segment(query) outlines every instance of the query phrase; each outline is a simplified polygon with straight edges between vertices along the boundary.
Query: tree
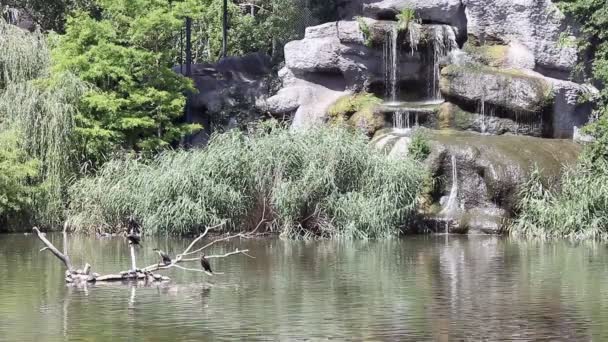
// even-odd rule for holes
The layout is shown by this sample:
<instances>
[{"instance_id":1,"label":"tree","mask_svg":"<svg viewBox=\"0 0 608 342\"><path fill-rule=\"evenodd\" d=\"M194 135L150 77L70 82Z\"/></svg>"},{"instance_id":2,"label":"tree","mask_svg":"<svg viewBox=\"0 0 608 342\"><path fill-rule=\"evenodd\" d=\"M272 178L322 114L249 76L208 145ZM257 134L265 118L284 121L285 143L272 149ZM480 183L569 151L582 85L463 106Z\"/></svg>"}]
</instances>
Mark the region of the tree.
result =
<instances>
[{"instance_id":1,"label":"tree","mask_svg":"<svg viewBox=\"0 0 608 342\"><path fill-rule=\"evenodd\" d=\"M186 93L194 91L191 81L171 70L176 53L175 44L185 16L195 14L200 10L195 1L185 1L171 4L168 0L145 1L141 0L98 0L101 16L98 20L84 12L76 12L68 18L65 35L59 36L53 50L54 72L70 71L96 88L83 97L79 115L75 118L77 130L87 155L93 163L103 160L109 154L118 149L123 149L147 153L156 151L179 142L182 137L199 129L198 125L184 123L182 119Z\"/></svg>"}]
</instances>

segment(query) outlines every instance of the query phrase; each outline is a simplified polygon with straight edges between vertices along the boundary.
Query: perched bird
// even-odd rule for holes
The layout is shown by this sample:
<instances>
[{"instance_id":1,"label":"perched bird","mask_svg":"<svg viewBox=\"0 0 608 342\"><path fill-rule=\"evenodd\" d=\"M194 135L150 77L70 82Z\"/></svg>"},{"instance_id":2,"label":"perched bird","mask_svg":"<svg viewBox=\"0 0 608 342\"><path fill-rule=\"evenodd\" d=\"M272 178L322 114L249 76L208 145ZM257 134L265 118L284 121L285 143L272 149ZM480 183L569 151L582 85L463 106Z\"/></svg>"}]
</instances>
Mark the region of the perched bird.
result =
<instances>
[{"instance_id":1,"label":"perched bird","mask_svg":"<svg viewBox=\"0 0 608 342\"><path fill-rule=\"evenodd\" d=\"M141 245L141 235L138 223L131 217L129 217L127 221L128 232L126 236L127 240L130 245Z\"/></svg>"},{"instance_id":2,"label":"perched bird","mask_svg":"<svg viewBox=\"0 0 608 342\"><path fill-rule=\"evenodd\" d=\"M127 238L128 242L130 245L141 245L141 237L139 234L135 234L131 232L127 234Z\"/></svg>"},{"instance_id":3,"label":"perched bird","mask_svg":"<svg viewBox=\"0 0 608 342\"><path fill-rule=\"evenodd\" d=\"M213 273L211 269L211 267L209 261L205 258L205 254L203 253L201 256L200 260L202 268L206 271L210 273Z\"/></svg>"},{"instance_id":4,"label":"perched bird","mask_svg":"<svg viewBox=\"0 0 608 342\"><path fill-rule=\"evenodd\" d=\"M161 250L157 248L154 248L153 251L155 251L160 256L161 260L164 265L170 265L172 262L170 256Z\"/></svg>"},{"instance_id":5,"label":"perched bird","mask_svg":"<svg viewBox=\"0 0 608 342\"><path fill-rule=\"evenodd\" d=\"M135 228L131 228L126 235L127 240L130 245L141 245L141 236L139 230L140 229Z\"/></svg>"}]
</instances>

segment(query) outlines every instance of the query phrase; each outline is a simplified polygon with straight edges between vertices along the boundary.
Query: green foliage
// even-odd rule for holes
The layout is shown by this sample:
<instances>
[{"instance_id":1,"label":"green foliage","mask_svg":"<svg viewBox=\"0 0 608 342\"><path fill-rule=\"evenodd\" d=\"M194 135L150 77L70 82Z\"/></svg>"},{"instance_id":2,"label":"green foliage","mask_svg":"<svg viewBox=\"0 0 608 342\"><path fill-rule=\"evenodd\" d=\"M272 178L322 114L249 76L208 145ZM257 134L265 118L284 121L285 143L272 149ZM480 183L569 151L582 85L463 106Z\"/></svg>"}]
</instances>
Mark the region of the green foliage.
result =
<instances>
[{"instance_id":1,"label":"green foliage","mask_svg":"<svg viewBox=\"0 0 608 342\"><path fill-rule=\"evenodd\" d=\"M95 177L82 179L70 189L69 224L79 230L109 229L120 227L128 216L133 216L141 223L146 233L163 233L174 234L197 233L203 226L226 222L229 230L247 230L255 228L261 220L266 223L266 229L291 237L343 237L374 238L399 234L400 226L414 215L416 200L422 186L424 171L416 162L389 158L369 146L365 137L340 127L324 127L303 131L292 131L273 122L258 125L249 135L237 130L214 136L207 148L193 151L168 151L149 163L129 158L108 162Z\"/></svg>"},{"instance_id":2,"label":"green foliage","mask_svg":"<svg viewBox=\"0 0 608 342\"><path fill-rule=\"evenodd\" d=\"M419 20L416 17L416 13L414 9L410 8L405 8L401 10L401 12L397 14L397 18L398 24L400 30L406 31L410 30L413 24L418 23Z\"/></svg>"},{"instance_id":3,"label":"green foliage","mask_svg":"<svg viewBox=\"0 0 608 342\"><path fill-rule=\"evenodd\" d=\"M82 142L85 156L95 163L102 160L113 151L121 148L149 153L177 143L182 137L198 129L197 125L180 123L185 101L184 93L193 91L192 82L170 70L175 56L173 42L175 34L181 28L183 16L201 9L193 0L171 5L168 0L148 1L100 0L99 5L102 12L101 19L93 18L83 12L77 12L68 19L64 36L59 37L53 49L54 69L56 73L71 72L82 80L95 86L94 90L86 93L82 98L80 110L75 118L78 134Z\"/></svg>"},{"instance_id":4,"label":"green foliage","mask_svg":"<svg viewBox=\"0 0 608 342\"><path fill-rule=\"evenodd\" d=\"M412 137L410 144L408 146L408 155L415 160L424 161L428 156L431 152L431 147L427 136L420 130L416 130L416 131Z\"/></svg>"},{"instance_id":5,"label":"green foliage","mask_svg":"<svg viewBox=\"0 0 608 342\"><path fill-rule=\"evenodd\" d=\"M606 160L608 156L608 90L605 86L608 82L608 27L608 2L600 0L559 0L558 6L580 24L582 37L577 41L580 53L590 57L592 63L582 59L576 71L600 86L599 102L596 115L598 119L586 128L586 133L590 134L598 140L585 151L586 157L595 160Z\"/></svg>"},{"instance_id":6,"label":"green foliage","mask_svg":"<svg viewBox=\"0 0 608 342\"><path fill-rule=\"evenodd\" d=\"M370 28L366 21L361 17L357 17L356 19L360 30L362 33L364 37L364 43L367 47L371 47L373 43L373 41Z\"/></svg>"},{"instance_id":7,"label":"green foliage","mask_svg":"<svg viewBox=\"0 0 608 342\"><path fill-rule=\"evenodd\" d=\"M599 160L592 163L584 159L576 167L567 169L562 178L560 188L550 188L545 186L538 170L534 171L529 181L522 186L518 208L519 214L511 228L511 232L520 235L542 237L565 237L577 239L593 238L598 239L608 239L608 233L608 172L608 162L604 160Z\"/></svg>"},{"instance_id":8,"label":"green foliage","mask_svg":"<svg viewBox=\"0 0 608 342\"><path fill-rule=\"evenodd\" d=\"M0 130L0 222L5 221L9 221L17 215L27 210L31 209L33 195L36 191L36 187L30 185L32 181L38 174L38 162L27 155L24 149L19 146L19 141L23 140L14 130Z\"/></svg>"}]
</instances>

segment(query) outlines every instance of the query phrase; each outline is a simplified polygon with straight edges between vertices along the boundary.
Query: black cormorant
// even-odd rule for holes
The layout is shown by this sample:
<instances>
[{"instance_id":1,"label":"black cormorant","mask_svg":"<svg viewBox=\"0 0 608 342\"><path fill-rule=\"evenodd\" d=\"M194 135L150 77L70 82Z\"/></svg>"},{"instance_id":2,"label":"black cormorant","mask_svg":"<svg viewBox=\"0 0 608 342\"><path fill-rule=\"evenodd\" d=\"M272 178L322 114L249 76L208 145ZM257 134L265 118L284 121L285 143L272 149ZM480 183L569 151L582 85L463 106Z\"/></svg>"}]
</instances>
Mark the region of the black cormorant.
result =
<instances>
[{"instance_id":1,"label":"black cormorant","mask_svg":"<svg viewBox=\"0 0 608 342\"><path fill-rule=\"evenodd\" d=\"M153 251L155 251L161 258L163 264L166 265L170 265L172 262L170 256L161 250L157 248L154 248Z\"/></svg>"},{"instance_id":2,"label":"black cormorant","mask_svg":"<svg viewBox=\"0 0 608 342\"><path fill-rule=\"evenodd\" d=\"M211 267L209 261L205 258L205 254L202 254L200 260L202 268L206 271L210 273L213 273L211 269Z\"/></svg>"}]
</instances>

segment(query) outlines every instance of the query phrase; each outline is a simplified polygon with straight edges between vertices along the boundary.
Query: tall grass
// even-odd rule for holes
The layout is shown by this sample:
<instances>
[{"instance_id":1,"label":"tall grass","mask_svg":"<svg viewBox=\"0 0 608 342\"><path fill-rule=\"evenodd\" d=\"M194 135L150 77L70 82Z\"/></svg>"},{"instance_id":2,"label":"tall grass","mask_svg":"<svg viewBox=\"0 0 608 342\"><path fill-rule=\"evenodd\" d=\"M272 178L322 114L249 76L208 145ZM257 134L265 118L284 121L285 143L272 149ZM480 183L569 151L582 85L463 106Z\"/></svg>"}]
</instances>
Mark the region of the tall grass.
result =
<instances>
[{"instance_id":1,"label":"tall grass","mask_svg":"<svg viewBox=\"0 0 608 342\"><path fill-rule=\"evenodd\" d=\"M147 233L178 234L197 233L203 226L226 222L228 230L251 230L264 223L259 230L275 231L289 237L330 237L375 238L396 235L414 213L417 198L426 175L418 163L410 160L390 159L370 147L365 137L341 127L321 127L305 131L291 131L273 122L258 125L248 133L234 131L214 136L207 148L190 151L168 151L149 163L131 158L111 161L104 166L96 176L80 180L70 190L69 224L76 230L83 231L120 229L127 217L135 218Z\"/></svg>"},{"instance_id":2,"label":"tall grass","mask_svg":"<svg viewBox=\"0 0 608 342\"><path fill-rule=\"evenodd\" d=\"M583 158L577 166L566 170L562 178L560 186L546 187L542 181L538 170L534 172L532 176L520 193L519 214L511 227L511 232L516 235L545 238L556 237L565 237L575 239L608 239L608 161L601 159L591 163Z\"/></svg>"}]
</instances>

